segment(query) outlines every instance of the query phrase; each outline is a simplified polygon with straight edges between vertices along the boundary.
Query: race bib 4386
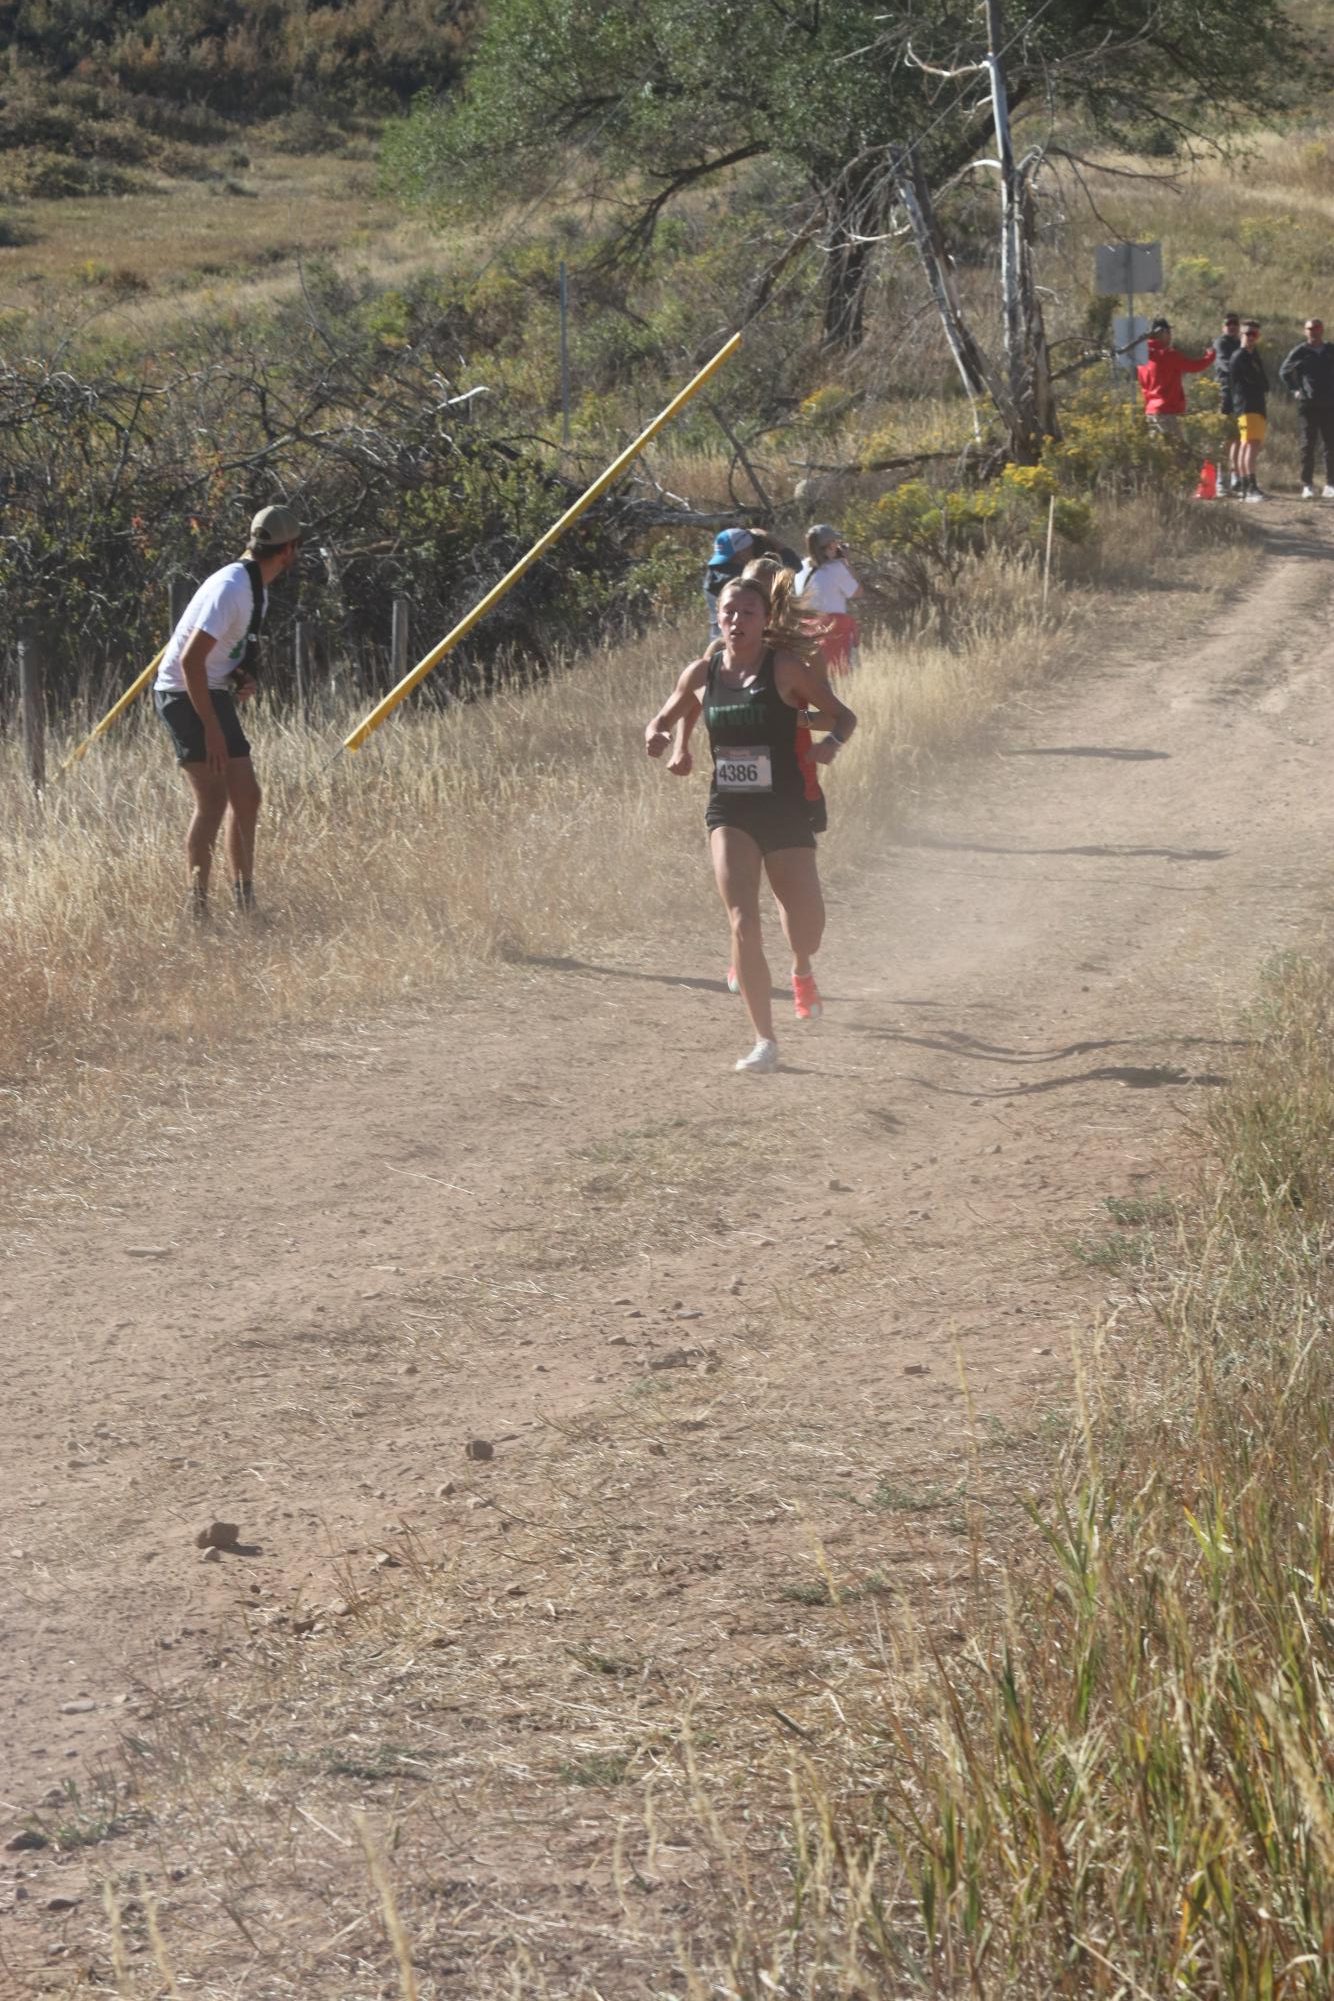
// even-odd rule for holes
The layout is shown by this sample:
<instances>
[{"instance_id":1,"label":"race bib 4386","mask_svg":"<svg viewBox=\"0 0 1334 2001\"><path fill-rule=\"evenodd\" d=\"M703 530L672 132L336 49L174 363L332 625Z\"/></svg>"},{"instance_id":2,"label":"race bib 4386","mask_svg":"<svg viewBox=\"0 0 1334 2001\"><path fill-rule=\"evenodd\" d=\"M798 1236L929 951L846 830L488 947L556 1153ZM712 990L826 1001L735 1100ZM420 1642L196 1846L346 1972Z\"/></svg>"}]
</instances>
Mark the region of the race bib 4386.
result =
<instances>
[{"instance_id":1,"label":"race bib 4386","mask_svg":"<svg viewBox=\"0 0 1334 2001\"><path fill-rule=\"evenodd\" d=\"M768 746L748 747L729 746L718 750L715 755L715 781L719 790L746 792L768 792L772 790L771 752Z\"/></svg>"}]
</instances>

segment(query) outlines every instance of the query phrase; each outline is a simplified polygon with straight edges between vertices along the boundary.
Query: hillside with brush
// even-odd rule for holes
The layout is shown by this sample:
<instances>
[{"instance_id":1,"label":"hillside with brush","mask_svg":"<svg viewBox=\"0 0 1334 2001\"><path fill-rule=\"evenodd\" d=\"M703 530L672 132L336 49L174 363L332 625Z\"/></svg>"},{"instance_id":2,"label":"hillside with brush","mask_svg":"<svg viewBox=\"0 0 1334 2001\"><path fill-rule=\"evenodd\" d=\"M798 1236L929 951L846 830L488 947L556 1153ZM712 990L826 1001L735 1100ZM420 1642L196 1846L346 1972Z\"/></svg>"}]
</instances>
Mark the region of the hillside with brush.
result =
<instances>
[{"instance_id":1,"label":"hillside with brush","mask_svg":"<svg viewBox=\"0 0 1334 2001\"><path fill-rule=\"evenodd\" d=\"M249 133L261 128L269 145L296 155L336 152L356 130L373 127L421 91L439 92L455 80L472 15L467 0L357 0L351 5L312 5L309 0L266 0L266 4L234 6L219 0L6 0L0 15L0 197L113 195L144 187L154 175L204 180L222 176Z\"/></svg>"},{"instance_id":2,"label":"hillside with brush","mask_svg":"<svg viewBox=\"0 0 1334 2001\"><path fill-rule=\"evenodd\" d=\"M1334 270L1328 245L1330 136L1306 108L1319 91L1322 25L1262 5L1199 29L1189 11L1130 12L1111 36L1074 0L1013 26L1006 62L1051 418L1020 452L990 386L1003 381L1000 218L986 98L938 77L986 54L981 24L930 11L891 30L854 5L774 29L761 81L732 82L726 13L665 0L643 21L609 9L587 36L557 0L508 0L485 17L425 0L228 8L188 0L99 8L9 5L0 140L8 246L0 251L0 478L9 529L0 547L0 654L26 616L60 628L57 699L110 689L157 646L169 578L200 573L233 549L250 512L278 492L298 501L325 555L276 596L271 685L288 688L298 618L370 689L384 681L390 597L409 598L417 630L436 634L466 610L730 331L745 328L744 350L562 552L540 565L457 659L456 688L520 663L541 673L590 639L684 609L694 599L706 536L725 519L777 524L793 540L813 512L844 515L892 620L947 631L964 621L971 562L991 547L1023 555L1053 528L1060 554L1098 532L1100 501L1180 481L1109 365L1113 302L1093 292L1092 247L1116 236L1164 241L1169 310L1186 345L1202 345L1226 303L1294 329ZM895 135L910 136L961 317L987 368L967 387L893 172ZM1207 384L1198 385L1190 453L1217 457L1221 434ZM561 406L561 271L568 294L569 404Z\"/></svg>"}]
</instances>

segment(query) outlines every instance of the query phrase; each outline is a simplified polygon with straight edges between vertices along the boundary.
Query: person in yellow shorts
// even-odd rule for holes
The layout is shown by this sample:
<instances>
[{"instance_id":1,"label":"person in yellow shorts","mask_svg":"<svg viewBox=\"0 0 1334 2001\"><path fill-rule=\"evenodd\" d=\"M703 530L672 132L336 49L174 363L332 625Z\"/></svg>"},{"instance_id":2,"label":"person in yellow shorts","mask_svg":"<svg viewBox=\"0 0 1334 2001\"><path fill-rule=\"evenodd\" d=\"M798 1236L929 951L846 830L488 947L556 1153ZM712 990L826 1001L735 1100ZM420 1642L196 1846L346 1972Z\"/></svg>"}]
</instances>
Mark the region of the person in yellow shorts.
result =
<instances>
[{"instance_id":1,"label":"person in yellow shorts","mask_svg":"<svg viewBox=\"0 0 1334 2001\"><path fill-rule=\"evenodd\" d=\"M1256 480L1256 465L1267 427L1268 375L1258 350L1261 327L1253 319L1243 323L1241 345L1227 363L1227 388L1230 410L1237 420L1239 434L1238 469L1241 480L1241 499L1258 502L1266 498Z\"/></svg>"}]
</instances>

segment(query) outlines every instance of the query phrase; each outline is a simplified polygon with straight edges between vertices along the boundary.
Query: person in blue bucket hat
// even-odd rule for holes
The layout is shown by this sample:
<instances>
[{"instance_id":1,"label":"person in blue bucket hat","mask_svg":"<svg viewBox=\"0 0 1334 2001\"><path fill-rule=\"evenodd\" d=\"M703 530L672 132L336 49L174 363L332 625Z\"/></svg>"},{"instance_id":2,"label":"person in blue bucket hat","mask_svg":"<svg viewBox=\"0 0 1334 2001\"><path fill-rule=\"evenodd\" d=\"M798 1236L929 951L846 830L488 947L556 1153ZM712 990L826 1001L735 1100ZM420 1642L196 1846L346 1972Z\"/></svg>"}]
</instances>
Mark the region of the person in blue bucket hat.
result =
<instances>
[{"instance_id":1,"label":"person in blue bucket hat","mask_svg":"<svg viewBox=\"0 0 1334 2001\"><path fill-rule=\"evenodd\" d=\"M799 560L793 551L781 546L763 530L735 527L720 531L715 538L714 547L706 569L704 589L709 615L709 643L721 638L718 616L718 600L723 587L734 578L739 577L749 562L761 556L773 556L795 571Z\"/></svg>"},{"instance_id":2,"label":"person in blue bucket hat","mask_svg":"<svg viewBox=\"0 0 1334 2001\"><path fill-rule=\"evenodd\" d=\"M754 538L751 530L738 527L722 530L717 534L705 573L704 590L709 617L709 642L720 637L718 598L725 584L740 575L751 554Z\"/></svg>"}]
</instances>

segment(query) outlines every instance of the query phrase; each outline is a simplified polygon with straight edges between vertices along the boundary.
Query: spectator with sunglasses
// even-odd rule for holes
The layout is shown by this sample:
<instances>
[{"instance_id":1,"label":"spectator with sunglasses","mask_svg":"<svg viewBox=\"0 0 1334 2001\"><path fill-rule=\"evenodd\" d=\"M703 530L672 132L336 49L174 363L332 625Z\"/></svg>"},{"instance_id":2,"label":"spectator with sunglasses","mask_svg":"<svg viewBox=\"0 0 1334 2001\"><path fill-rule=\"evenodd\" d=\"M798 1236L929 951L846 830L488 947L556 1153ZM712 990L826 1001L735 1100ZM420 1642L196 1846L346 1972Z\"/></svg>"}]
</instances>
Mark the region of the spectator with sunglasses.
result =
<instances>
[{"instance_id":1,"label":"spectator with sunglasses","mask_svg":"<svg viewBox=\"0 0 1334 2001\"><path fill-rule=\"evenodd\" d=\"M1258 322L1248 319L1242 326L1242 345L1228 363L1227 378L1230 413L1237 419L1240 440L1239 471L1242 483L1241 498L1249 502L1262 501L1267 497L1257 485L1256 466L1267 430L1268 375L1258 349L1261 328Z\"/></svg>"},{"instance_id":2,"label":"spectator with sunglasses","mask_svg":"<svg viewBox=\"0 0 1334 2001\"><path fill-rule=\"evenodd\" d=\"M1323 321L1313 317L1305 322L1304 340L1293 348L1279 367L1280 379L1296 399L1302 435L1301 460L1302 499L1316 499L1314 480L1317 441L1322 447L1326 476L1321 498L1334 498L1334 349L1325 341Z\"/></svg>"}]
</instances>

